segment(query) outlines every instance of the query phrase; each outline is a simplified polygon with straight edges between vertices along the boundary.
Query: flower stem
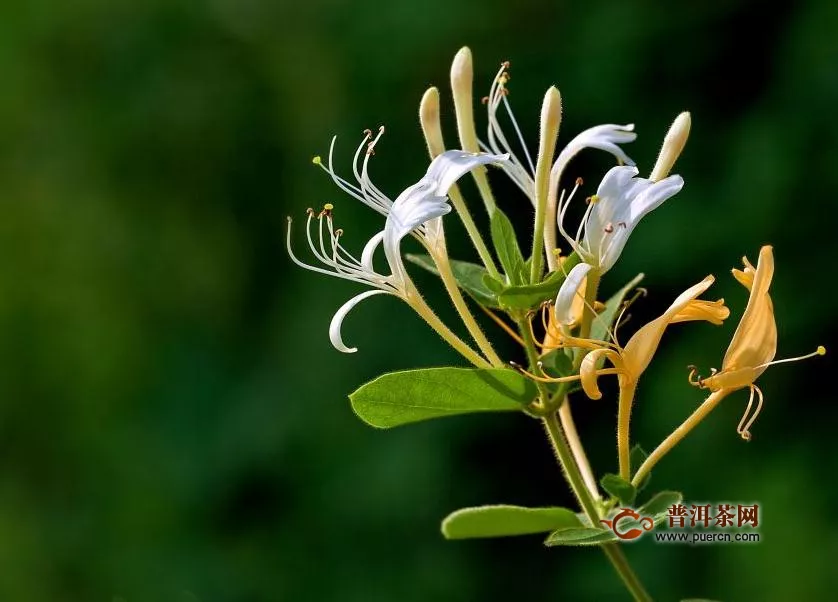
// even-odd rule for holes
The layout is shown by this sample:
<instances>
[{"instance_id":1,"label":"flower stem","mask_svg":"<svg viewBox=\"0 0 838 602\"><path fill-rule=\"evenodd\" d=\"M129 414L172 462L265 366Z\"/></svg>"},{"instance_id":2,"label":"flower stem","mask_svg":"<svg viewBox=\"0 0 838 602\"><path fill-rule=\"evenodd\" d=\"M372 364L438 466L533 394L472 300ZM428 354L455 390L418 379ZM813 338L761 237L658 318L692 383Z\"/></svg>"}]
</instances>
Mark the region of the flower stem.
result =
<instances>
[{"instance_id":1,"label":"flower stem","mask_svg":"<svg viewBox=\"0 0 838 602\"><path fill-rule=\"evenodd\" d=\"M497 279L501 279L502 277L495 262L476 225L465 203L465 201L457 186L453 185L449 190L448 195L455 210L459 216L480 258L490 275Z\"/></svg>"},{"instance_id":2,"label":"flower stem","mask_svg":"<svg viewBox=\"0 0 838 602\"><path fill-rule=\"evenodd\" d=\"M581 471L556 412L552 411L542 418L546 430L562 472L579 504L593 527L599 525L600 517L594 495L586 486L586 480ZM630 566L618 544L611 543L600 546L636 602L651 602L651 598ZM529 329L520 317L517 322L524 343L531 369L538 371L537 363L538 355ZM541 383L537 383L543 402L547 401L547 392ZM580 442L579 447L584 458L584 452Z\"/></svg>"},{"instance_id":3,"label":"flower stem","mask_svg":"<svg viewBox=\"0 0 838 602\"><path fill-rule=\"evenodd\" d=\"M444 248L444 237L442 243L442 252L433 252L432 256L444 285L459 315L469 332L481 351L494 367L499 367L504 364L481 329L468 307L459 288L451 267L447 253Z\"/></svg>"},{"instance_id":4,"label":"flower stem","mask_svg":"<svg viewBox=\"0 0 838 602\"><path fill-rule=\"evenodd\" d=\"M631 480L630 465L630 425L631 411L636 387L636 383L632 380L624 378L621 381L618 405L617 436L617 444L620 476L627 481Z\"/></svg>"},{"instance_id":5,"label":"flower stem","mask_svg":"<svg viewBox=\"0 0 838 602\"><path fill-rule=\"evenodd\" d=\"M420 293L414 291L410 303L416 312L448 343L475 366L481 368L489 368L493 366L461 339L446 325L442 321L433 311L419 294Z\"/></svg>"},{"instance_id":6,"label":"flower stem","mask_svg":"<svg viewBox=\"0 0 838 602\"><path fill-rule=\"evenodd\" d=\"M571 410L569 398L566 398L558 410L559 420L568 441L573 457L579 468L585 483L591 496L596 500L600 500L601 498L592 469L576 429Z\"/></svg>"},{"instance_id":7,"label":"flower stem","mask_svg":"<svg viewBox=\"0 0 838 602\"><path fill-rule=\"evenodd\" d=\"M543 419L547 431L563 473L580 505L593 526L598 525L600 517L597 510L596 505L585 486L581 473L573 458L570 448L555 414L551 413ZM613 543L600 546L623 582L626 588L637 602L651 602L651 598L629 564L627 559L618 544Z\"/></svg>"},{"instance_id":8,"label":"flower stem","mask_svg":"<svg viewBox=\"0 0 838 602\"><path fill-rule=\"evenodd\" d=\"M655 465L696 426L717 406L719 402L727 396L730 390L723 389L711 393L703 403L654 450L640 467L632 480L632 484L636 486L641 483Z\"/></svg>"}]
</instances>

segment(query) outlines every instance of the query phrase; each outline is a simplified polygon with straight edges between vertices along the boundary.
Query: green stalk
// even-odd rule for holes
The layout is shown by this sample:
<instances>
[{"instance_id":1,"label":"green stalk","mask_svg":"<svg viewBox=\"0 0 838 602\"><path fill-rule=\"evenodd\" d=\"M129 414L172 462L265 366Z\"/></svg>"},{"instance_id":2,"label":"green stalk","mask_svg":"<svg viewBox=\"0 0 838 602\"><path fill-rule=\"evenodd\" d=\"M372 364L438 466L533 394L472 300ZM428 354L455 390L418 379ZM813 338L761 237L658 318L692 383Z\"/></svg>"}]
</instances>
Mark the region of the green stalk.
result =
<instances>
[{"instance_id":1,"label":"green stalk","mask_svg":"<svg viewBox=\"0 0 838 602\"><path fill-rule=\"evenodd\" d=\"M562 472L580 506L593 526L599 525L600 516L594 498L587 488L583 477L555 411L550 410L542 419ZM636 602L651 602L652 599L629 564L627 559L618 544L613 543L600 546L630 593ZM529 329L524 322L524 318L517 318L516 322L520 331L531 370L538 372L538 354ZM537 383L543 402L547 400L547 391L542 383Z\"/></svg>"}]
</instances>

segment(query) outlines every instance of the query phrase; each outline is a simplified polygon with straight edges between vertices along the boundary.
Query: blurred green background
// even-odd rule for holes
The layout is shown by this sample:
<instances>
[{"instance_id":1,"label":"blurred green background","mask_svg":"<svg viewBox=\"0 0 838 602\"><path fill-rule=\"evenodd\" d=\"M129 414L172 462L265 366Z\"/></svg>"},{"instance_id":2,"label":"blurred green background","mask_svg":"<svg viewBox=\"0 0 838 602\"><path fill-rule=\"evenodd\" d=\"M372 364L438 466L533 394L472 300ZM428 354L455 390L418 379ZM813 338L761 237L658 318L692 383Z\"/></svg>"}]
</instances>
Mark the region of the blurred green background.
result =
<instances>
[{"instance_id":1,"label":"blurred green background","mask_svg":"<svg viewBox=\"0 0 838 602\"><path fill-rule=\"evenodd\" d=\"M543 550L538 537L479 542L444 542L439 519L460 506L497 502L537 505L572 504L538 424L522 416L466 417L379 432L354 419L346 395L382 371L462 362L402 303L381 296L363 304L348 317L343 334L360 352L345 356L331 349L326 332L332 313L360 288L296 269L283 251L286 214L302 218L307 207L333 202L349 248L357 249L382 223L376 214L340 193L310 162L338 134L338 161L345 174L362 129L388 125L373 165L374 181L393 196L422 175L427 161L415 114L421 93L433 82L442 88L449 146L454 143L447 83L449 62L463 43L475 51L477 96L485 94L500 60L512 61L511 99L528 140L535 145L540 97L551 83L564 94L563 142L591 124L635 122L640 136L627 150L647 172L669 123L681 109L693 111L693 134L677 169L688 181L683 193L642 223L604 287L607 294L642 270L651 296L635 307L632 327L665 308L676 294L712 271L735 316L726 326L674 328L641 385L633 434L650 449L695 407L702 395L686 385L685 365L718 366L747 297L727 271L770 241L777 260L774 294L782 358L834 341L838 103L838 3L827 0L772 5L751 1L680 5L674 13L665 2L450 1L387 2L233 0L57 3L37 0L0 5L0 175L3 217L0 221L0 600L59 601L509 600L625 600L618 581L599 550ZM747 395L731 397L654 472L653 488L683 490L688 501L758 501L763 507L763 544L665 548L646 538L626 550L656 599L834 600L838 546L834 392L829 390L835 367L830 357L769 370L760 380L767 402L748 445L735 434ZM577 421L598 471L614 470L614 402L576 402ZM584 176L592 189L609 160L594 150L572 164L567 177ZM524 229L531 207L511 188L498 185L500 204ZM457 219L447 219L452 255L474 259ZM416 273L429 299L454 323L437 282ZM503 357L520 359L510 343Z\"/></svg>"}]
</instances>

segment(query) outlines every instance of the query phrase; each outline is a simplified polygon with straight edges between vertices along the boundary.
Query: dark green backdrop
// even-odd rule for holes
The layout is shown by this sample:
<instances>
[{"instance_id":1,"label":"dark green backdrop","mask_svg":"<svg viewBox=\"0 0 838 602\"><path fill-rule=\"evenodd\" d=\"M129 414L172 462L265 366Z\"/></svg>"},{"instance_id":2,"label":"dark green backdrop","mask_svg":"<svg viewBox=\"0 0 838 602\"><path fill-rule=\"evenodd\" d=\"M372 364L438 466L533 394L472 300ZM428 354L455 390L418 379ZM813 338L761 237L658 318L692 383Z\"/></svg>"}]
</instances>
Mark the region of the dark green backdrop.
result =
<instances>
[{"instance_id":1,"label":"dark green backdrop","mask_svg":"<svg viewBox=\"0 0 838 602\"><path fill-rule=\"evenodd\" d=\"M563 141L592 124L636 122L640 137L628 152L648 170L670 120L682 109L693 111L693 133L678 169L688 183L680 195L642 223L606 286L612 290L642 270L651 296L636 308L635 324L661 310L679 292L712 271L736 317L747 297L727 273L745 252L755 259L760 244L774 243L777 263L774 294L782 357L834 341L838 102L838 3L822 0L775 5L741 0L723 3L607 2L478 1L368 2L260 0L34 1L0 5L0 204L0 599L14 601L411 601L623 599L619 584L598 550L544 550L538 537L452 544L438 535L439 520L456 507L482 503L571 504L538 424L522 416L463 418L377 433L353 418L345 395L381 372L460 361L402 303L380 296L362 305L346 320L345 339L361 349L355 356L340 355L330 347L326 330L333 311L359 288L294 269L284 252L285 216L331 201L354 249L381 225L378 216L339 192L309 161L337 134L344 167L364 127L389 126L373 164L377 185L394 195L423 174L426 156L415 116L419 97L431 82L446 90L450 58L463 43L473 47L480 90L486 90L500 60L512 60L512 101L533 145L540 99L549 84L559 85L564 97ZM767 402L748 445L735 436L745 394L730 399L655 471L653 487L683 489L688 500L757 500L764 507L760 546L663 547L646 540L627 549L638 571L661 601L697 595L722 600L833 600L836 582L834 362L828 357L769 370L760 380ZM736 321L724 326L674 329L641 387L635 415L635 436L651 448L700 401L700 393L686 386L686 363L718 366ZM578 403L578 421L598 471L614 470L613 401ZM531 210L510 188L501 188L501 206L525 227ZM574 163L571 172L594 182L608 160L595 154ZM456 220L447 221L453 255L473 258ZM417 275L443 316L451 317L437 284Z\"/></svg>"}]
</instances>

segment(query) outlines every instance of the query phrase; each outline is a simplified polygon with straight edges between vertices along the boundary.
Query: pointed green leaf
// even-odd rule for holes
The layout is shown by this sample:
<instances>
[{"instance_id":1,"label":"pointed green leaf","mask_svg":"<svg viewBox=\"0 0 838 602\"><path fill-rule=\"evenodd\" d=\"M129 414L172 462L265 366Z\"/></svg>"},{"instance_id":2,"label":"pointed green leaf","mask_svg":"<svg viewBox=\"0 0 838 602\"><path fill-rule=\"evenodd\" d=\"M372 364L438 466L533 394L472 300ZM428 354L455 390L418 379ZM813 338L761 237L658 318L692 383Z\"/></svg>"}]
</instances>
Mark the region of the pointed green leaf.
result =
<instances>
[{"instance_id":1,"label":"pointed green leaf","mask_svg":"<svg viewBox=\"0 0 838 602\"><path fill-rule=\"evenodd\" d=\"M496 294L484 284L484 276L489 276L486 270L482 266L468 262L456 260L450 260L451 267L458 285L477 302L486 307L499 308ZM411 262L434 274L439 275L438 269L429 255L421 254L407 254L406 258Z\"/></svg>"},{"instance_id":2,"label":"pointed green leaf","mask_svg":"<svg viewBox=\"0 0 838 602\"><path fill-rule=\"evenodd\" d=\"M604 490L619 501L624 506L632 506L636 498L637 492L636 488L629 482L618 475L609 473L603 476L600 483Z\"/></svg>"},{"instance_id":3,"label":"pointed green leaf","mask_svg":"<svg viewBox=\"0 0 838 602\"><path fill-rule=\"evenodd\" d=\"M489 505L477 507L464 508L454 512L444 519L442 526L442 533L448 539L485 538L532 534L547 532L562 528L578 527L582 526L575 513L567 508L555 507L529 508L509 505Z\"/></svg>"},{"instance_id":4,"label":"pointed green leaf","mask_svg":"<svg viewBox=\"0 0 838 602\"><path fill-rule=\"evenodd\" d=\"M531 285L519 285L507 286L498 295L498 302L504 309L520 309L525 310L536 309L545 301L555 298L561 285L565 278L564 274L560 272L552 272L542 283Z\"/></svg>"},{"instance_id":5,"label":"pointed green leaf","mask_svg":"<svg viewBox=\"0 0 838 602\"><path fill-rule=\"evenodd\" d=\"M648 457L648 455L640 445L635 445L630 452L630 468L632 476L634 476L639 468L645 461ZM637 486L636 488L638 492L643 490L648 484L651 477L651 471L644 478Z\"/></svg>"},{"instance_id":6,"label":"pointed green leaf","mask_svg":"<svg viewBox=\"0 0 838 602\"><path fill-rule=\"evenodd\" d=\"M491 217L490 224L491 237L499 260L509 280L509 284L516 285L524 284L525 280L524 269L525 261L520 249L515 231L510 220L500 209L496 208Z\"/></svg>"},{"instance_id":7,"label":"pointed green leaf","mask_svg":"<svg viewBox=\"0 0 838 602\"><path fill-rule=\"evenodd\" d=\"M643 516L651 516L655 519L655 523L659 524L666 519L668 510L673 505L679 504L683 501L683 497L682 493L673 491L664 491L656 494L645 504L641 506L638 510Z\"/></svg>"},{"instance_id":8,"label":"pointed green leaf","mask_svg":"<svg viewBox=\"0 0 838 602\"><path fill-rule=\"evenodd\" d=\"M609 529L593 527L586 517L580 517L583 527L574 527L557 530L550 534L544 543L548 546L565 545L597 545L621 540ZM683 496L680 492L666 491L657 494L637 510L641 517L651 517L657 526L665 521L668 515L668 509L673 505L681 503ZM620 523L620 527L623 533L632 528L642 527L639 523L624 518ZM617 512L616 508L609 514L610 518Z\"/></svg>"},{"instance_id":9,"label":"pointed green leaf","mask_svg":"<svg viewBox=\"0 0 838 602\"><path fill-rule=\"evenodd\" d=\"M353 410L365 423L378 428L387 428L433 418L475 412L508 411L520 410L537 396L537 390L533 382L515 371L508 369L479 369L444 367L397 372L385 374L362 386L349 396Z\"/></svg>"},{"instance_id":10,"label":"pointed green leaf","mask_svg":"<svg viewBox=\"0 0 838 602\"><path fill-rule=\"evenodd\" d=\"M644 275L641 273L632 280L606 301L604 310L598 314L592 322L591 331L591 338L595 340L602 340L607 341L610 339L608 331L612 326L619 313L626 295L643 279ZM604 358L598 363L598 367L601 367Z\"/></svg>"},{"instance_id":11,"label":"pointed green leaf","mask_svg":"<svg viewBox=\"0 0 838 602\"><path fill-rule=\"evenodd\" d=\"M562 284L566 278L565 274L581 260L574 252L564 262L562 271L550 272L542 282L535 284L528 284L507 286L504 290L498 292L498 300L501 306L506 309L513 309L528 310L538 308L543 302L555 299Z\"/></svg>"},{"instance_id":12,"label":"pointed green leaf","mask_svg":"<svg viewBox=\"0 0 838 602\"><path fill-rule=\"evenodd\" d=\"M588 527L577 527L557 530L550 534L544 543L547 546L567 545L575 546L598 545L618 541L618 539L611 530Z\"/></svg>"},{"instance_id":13,"label":"pointed green leaf","mask_svg":"<svg viewBox=\"0 0 838 602\"><path fill-rule=\"evenodd\" d=\"M501 293L507 288L506 284L498 280L488 273L483 275L482 282L486 288L490 290L492 294L496 296Z\"/></svg>"}]
</instances>

